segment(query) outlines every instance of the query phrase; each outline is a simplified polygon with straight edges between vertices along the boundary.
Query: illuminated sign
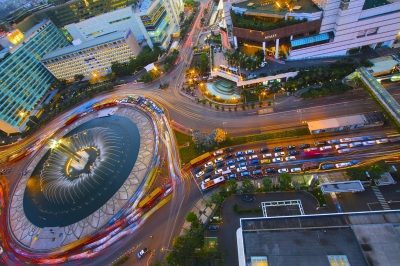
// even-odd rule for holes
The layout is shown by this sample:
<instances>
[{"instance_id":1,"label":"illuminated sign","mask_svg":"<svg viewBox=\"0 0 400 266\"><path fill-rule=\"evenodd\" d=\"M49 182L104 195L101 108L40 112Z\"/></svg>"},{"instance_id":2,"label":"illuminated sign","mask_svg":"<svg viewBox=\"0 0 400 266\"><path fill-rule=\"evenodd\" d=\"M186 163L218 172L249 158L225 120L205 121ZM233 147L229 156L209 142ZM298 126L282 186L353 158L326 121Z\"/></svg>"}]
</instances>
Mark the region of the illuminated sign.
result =
<instances>
[{"instance_id":1,"label":"illuminated sign","mask_svg":"<svg viewBox=\"0 0 400 266\"><path fill-rule=\"evenodd\" d=\"M265 36L265 39L269 39L274 38L278 35L274 34L273 35Z\"/></svg>"},{"instance_id":2,"label":"illuminated sign","mask_svg":"<svg viewBox=\"0 0 400 266\"><path fill-rule=\"evenodd\" d=\"M15 45L21 41L23 40L24 36L22 32L17 29L17 30L14 31L7 34L7 38L11 43Z\"/></svg>"}]
</instances>

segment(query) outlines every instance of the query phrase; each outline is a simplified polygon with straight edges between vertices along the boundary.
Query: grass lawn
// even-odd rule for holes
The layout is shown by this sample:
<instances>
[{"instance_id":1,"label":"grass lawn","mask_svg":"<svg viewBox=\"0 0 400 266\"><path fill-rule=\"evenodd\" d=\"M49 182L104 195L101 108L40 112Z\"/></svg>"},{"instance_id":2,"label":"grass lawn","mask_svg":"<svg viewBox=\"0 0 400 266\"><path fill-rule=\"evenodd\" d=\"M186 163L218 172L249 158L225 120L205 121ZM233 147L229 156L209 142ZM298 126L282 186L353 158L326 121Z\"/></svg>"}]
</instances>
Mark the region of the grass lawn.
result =
<instances>
[{"instance_id":1,"label":"grass lawn","mask_svg":"<svg viewBox=\"0 0 400 266\"><path fill-rule=\"evenodd\" d=\"M327 203L325 198L324 195L319 187L317 188L316 188L311 191L309 191L310 193L316 197L319 203L319 205L322 207L325 203L325 207Z\"/></svg>"},{"instance_id":2,"label":"grass lawn","mask_svg":"<svg viewBox=\"0 0 400 266\"><path fill-rule=\"evenodd\" d=\"M217 251L218 249L218 242L217 237L205 237L204 241L204 245L208 250L209 251Z\"/></svg>"}]
</instances>

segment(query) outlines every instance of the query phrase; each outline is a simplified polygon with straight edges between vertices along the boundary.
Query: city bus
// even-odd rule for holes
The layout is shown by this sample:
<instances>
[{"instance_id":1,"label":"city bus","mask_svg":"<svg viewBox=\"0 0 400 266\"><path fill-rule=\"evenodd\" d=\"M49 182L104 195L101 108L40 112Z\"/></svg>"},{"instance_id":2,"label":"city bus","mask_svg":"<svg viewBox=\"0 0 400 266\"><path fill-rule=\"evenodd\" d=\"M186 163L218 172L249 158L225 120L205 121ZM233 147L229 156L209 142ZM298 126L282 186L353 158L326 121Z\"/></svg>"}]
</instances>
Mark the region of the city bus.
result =
<instances>
[{"instance_id":1,"label":"city bus","mask_svg":"<svg viewBox=\"0 0 400 266\"><path fill-rule=\"evenodd\" d=\"M211 180L208 179L202 182L201 187L202 190L204 191L212 188L216 186L218 186L226 182L226 181L225 177L222 176L215 179Z\"/></svg>"},{"instance_id":2,"label":"city bus","mask_svg":"<svg viewBox=\"0 0 400 266\"><path fill-rule=\"evenodd\" d=\"M154 201L157 197L161 195L163 191L162 192L161 188L157 188L154 190L147 196L139 202L138 207L143 209L143 208L147 206Z\"/></svg>"}]
</instances>

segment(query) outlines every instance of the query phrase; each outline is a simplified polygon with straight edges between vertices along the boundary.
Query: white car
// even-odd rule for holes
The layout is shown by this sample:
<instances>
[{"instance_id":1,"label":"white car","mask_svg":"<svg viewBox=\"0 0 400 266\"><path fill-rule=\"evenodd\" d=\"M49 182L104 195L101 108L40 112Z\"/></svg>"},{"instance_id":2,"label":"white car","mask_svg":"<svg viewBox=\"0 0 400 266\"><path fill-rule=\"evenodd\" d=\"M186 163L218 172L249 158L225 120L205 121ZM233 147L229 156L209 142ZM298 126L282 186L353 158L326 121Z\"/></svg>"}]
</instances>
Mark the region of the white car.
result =
<instances>
[{"instance_id":1,"label":"white car","mask_svg":"<svg viewBox=\"0 0 400 266\"><path fill-rule=\"evenodd\" d=\"M230 165L227 169L233 170L236 169L236 165Z\"/></svg>"},{"instance_id":2,"label":"white car","mask_svg":"<svg viewBox=\"0 0 400 266\"><path fill-rule=\"evenodd\" d=\"M280 168L282 169L278 169L278 173L287 173L290 171L286 168Z\"/></svg>"},{"instance_id":3,"label":"white car","mask_svg":"<svg viewBox=\"0 0 400 266\"><path fill-rule=\"evenodd\" d=\"M277 162L283 162L282 158L277 157L279 158L274 158L273 157L272 162L276 163Z\"/></svg>"},{"instance_id":4,"label":"white car","mask_svg":"<svg viewBox=\"0 0 400 266\"><path fill-rule=\"evenodd\" d=\"M376 143L379 144L388 143L389 141L389 139L385 138L383 139L376 140Z\"/></svg>"},{"instance_id":5,"label":"white car","mask_svg":"<svg viewBox=\"0 0 400 266\"><path fill-rule=\"evenodd\" d=\"M222 159L224 158L220 157L216 159L215 158L215 163L221 162L224 160Z\"/></svg>"},{"instance_id":6,"label":"white car","mask_svg":"<svg viewBox=\"0 0 400 266\"><path fill-rule=\"evenodd\" d=\"M261 158L271 158L272 156L272 154L263 154L263 157Z\"/></svg>"},{"instance_id":7,"label":"white car","mask_svg":"<svg viewBox=\"0 0 400 266\"><path fill-rule=\"evenodd\" d=\"M196 174L196 178L198 178L204 175L204 171L200 171L200 172Z\"/></svg>"},{"instance_id":8,"label":"white car","mask_svg":"<svg viewBox=\"0 0 400 266\"><path fill-rule=\"evenodd\" d=\"M361 143L365 146L371 146L376 144L376 142L374 141L365 141Z\"/></svg>"},{"instance_id":9,"label":"white car","mask_svg":"<svg viewBox=\"0 0 400 266\"><path fill-rule=\"evenodd\" d=\"M352 138L345 138L338 140L342 143L345 143L353 141L350 139Z\"/></svg>"},{"instance_id":10,"label":"white car","mask_svg":"<svg viewBox=\"0 0 400 266\"><path fill-rule=\"evenodd\" d=\"M253 156L249 156L249 160L256 159L258 159L258 155L251 155Z\"/></svg>"},{"instance_id":11,"label":"white car","mask_svg":"<svg viewBox=\"0 0 400 266\"><path fill-rule=\"evenodd\" d=\"M301 168L292 168L290 171L293 173L297 172L301 172Z\"/></svg>"},{"instance_id":12,"label":"white car","mask_svg":"<svg viewBox=\"0 0 400 266\"><path fill-rule=\"evenodd\" d=\"M342 149L338 150L338 153L346 153L350 152L350 149L344 148L346 149Z\"/></svg>"},{"instance_id":13,"label":"white car","mask_svg":"<svg viewBox=\"0 0 400 266\"><path fill-rule=\"evenodd\" d=\"M261 66L262 68L266 66L267 64L268 63L264 61L260 64L260 68Z\"/></svg>"},{"instance_id":14,"label":"white car","mask_svg":"<svg viewBox=\"0 0 400 266\"><path fill-rule=\"evenodd\" d=\"M318 150L318 148L308 148L304 149L304 151L308 152Z\"/></svg>"},{"instance_id":15,"label":"white car","mask_svg":"<svg viewBox=\"0 0 400 266\"><path fill-rule=\"evenodd\" d=\"M296 157L294 156L289 156L284 159L287 161L292 161L296 160Z\"/></svg>"},{"instance_id":16,"label":"white car","mask_svg":"<svg viewBox=\"0 0 400 266\"><path fill-rule=\"evenodd\" d=\"M223 150L221 149L216 151L212 154L215 156L223 154Z\"/></svg>"},{"instance_id":17,"label":"white car","mask_svg":"<svg viewBox=\"0 0 400 266\"><path fill-rule=\"evenodd\" d=\"M276 152L275 155L275 157L281 157L285 156L285 152Z\"/></svg>"},{"instance_id":18,"label":"white car","mask_svg":"<svg viewBox=\"0 0 400 266\"><path fill-rule=\"evenodd\" d=\"M347 161L346 163L339 163L335 164L336 169L337 168L341 168L346 167L350 165Z\"/></svg>"},{"instance_id":19,"label":"white car","mask_svg":"<svg viewBox=\"0 0 400 266\"><path fill-rule=\"evenodd\" d=\"M247 171L247 167L245 165L244 167L240 167L235 170L238 172Z\"/></svg>"},{"instance_id":20,"label":"white car","mask_svg":"<svg viewBox=\"0 0 400 266\"><path fill-rule=\"evenodd\" d=\"M254 154L254 150L248 150L244 153L248 155L249 154Z\"/></svg>"},{"instance_id":21,"label":"white car","mask_svg":"<svg viewBox=\"0 0 400 266\"><path fill-rule=\"evenodd\" d=\"M213 162L211 161L207 162L204 166L206 168L211 167L209 166L213 166Z\"/></svg>"},{"instance_id":22,"label":"white car","mask_svg":"<svg viewBox=\"0 0 400 266\"><path fill-rule=\"evenodd\" d=\"M222 173L223 169L222 171L222 168L217 170L216 169L215 174L219 174Z\"/></svg>"}]
</instances>

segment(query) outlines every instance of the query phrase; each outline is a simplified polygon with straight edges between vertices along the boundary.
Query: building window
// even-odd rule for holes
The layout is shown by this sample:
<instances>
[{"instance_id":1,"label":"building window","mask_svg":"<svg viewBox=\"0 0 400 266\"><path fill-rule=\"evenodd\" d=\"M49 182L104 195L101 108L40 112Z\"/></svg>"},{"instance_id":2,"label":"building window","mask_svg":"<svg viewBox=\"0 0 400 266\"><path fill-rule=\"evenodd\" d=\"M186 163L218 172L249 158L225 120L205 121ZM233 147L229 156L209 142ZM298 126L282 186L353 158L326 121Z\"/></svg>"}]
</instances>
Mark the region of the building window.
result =
<instances>
[{"instance_id":1,"label":"building window","mask_svg":"<svg viewBox=\"0 0 400 266\"><path fill-rule=\"evenodd\" d=\"M365 36L366 32L366 30L362 30L357 33L357 38L360 38Z\"/></svg>"},{"instance_id":2,"label":"building window","mask_svg":"<svg viewBox=\"0 0 400 266\"><path fill-rule=\"evenodd\" d=\"M350 2L350 0L342 0L340 4L340 9L343 10L347 10Z\"/></svg>"},{"instance_id":3,"label":"building window","mask_svg":"<svg viewBox=\"0 0 400 266\"><path fill-rule=\"evenodd\" d=\"M378 33L378 29L379 29L377 26L376 28L368 29L366 35L370 35L377 34Z\"/></svg>"}]
</instances>

